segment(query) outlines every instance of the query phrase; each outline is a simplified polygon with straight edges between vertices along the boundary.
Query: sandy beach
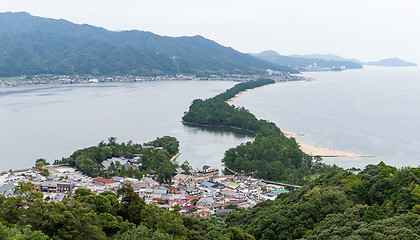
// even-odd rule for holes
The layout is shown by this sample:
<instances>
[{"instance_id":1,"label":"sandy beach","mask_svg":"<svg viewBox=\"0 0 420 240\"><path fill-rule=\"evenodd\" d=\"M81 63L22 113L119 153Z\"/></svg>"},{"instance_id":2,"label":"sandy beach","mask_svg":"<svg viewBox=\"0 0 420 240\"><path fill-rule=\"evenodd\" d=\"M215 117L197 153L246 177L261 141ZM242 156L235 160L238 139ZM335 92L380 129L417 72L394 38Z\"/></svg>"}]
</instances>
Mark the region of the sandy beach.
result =
<instances>
[{"instance_id":1,"label":"sandy beach","mask_svg":"<svg viewBox=\"0 0 420 240\"><path fill-rule=\"evenodd\" d=\"M375 156L364 155L355 153L351 153L337 150L319 146L309 144L299 141L296 140L299 145L301 150L305 153L311 156L330 157L337 157L349 159L352 159L368 157L373 157ZM229 105L233 105L233 103L240 95L258 88L260 88L272 85L273 84L269 84L263 86L252 89L248 89L237 94L232 98L227 101L226 101ZM304 136L304 134L302 133L297 133L285 130L282 130L282 131L286 137L291 138L291 137L295 138L298 136ZM261 119L257 117L257 119L259 119L260 120ZM272 83L275 84L277 83Z\"/></svg>"},{"instance_id":2,"label":"sandy beach","mask_svg":"<svg viewBox=\"0 0 420 240\"><path fill-rule=\"evenodd\" d=\"M353 153L345 152L333 149L323 147L309 144L301 142L302 141L297 141L302 151L311 156L330 157L338 157L342 158L351 159L367 157L373 157L373 156L357 154L358 153ZM291 137L295 138L297 136L304 136L304 134L300 133L296 133L288 131L282 130L282 131L286 137L291 138Z\"/></svg>"},{"instance_id":3,"label":"sandy beach","mask_svg":"<svg viewBox=\"0 0 420 240\"><path fill-rule=\"evenodd\" d=\"M251 89L247 89L244 91L242 91L238 93L232 98L226 101L226 103L230 104L228 105L233 105L233 103L240 95L245 93L256 89L265 87L270 86L274 84L278 84L277 83L276 81L275 83L273 83L262 86Z\"/></svg>"}]
</instances>

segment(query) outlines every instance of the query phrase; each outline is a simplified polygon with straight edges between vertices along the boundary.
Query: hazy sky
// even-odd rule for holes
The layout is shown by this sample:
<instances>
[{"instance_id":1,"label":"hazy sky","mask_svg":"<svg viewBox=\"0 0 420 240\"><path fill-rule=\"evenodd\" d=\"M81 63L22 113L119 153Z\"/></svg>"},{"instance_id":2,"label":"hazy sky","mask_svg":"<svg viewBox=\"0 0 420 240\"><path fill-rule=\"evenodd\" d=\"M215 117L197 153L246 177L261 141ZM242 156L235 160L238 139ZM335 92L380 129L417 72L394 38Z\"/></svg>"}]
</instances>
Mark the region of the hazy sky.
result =
<instances>
[{"instance_id":1,"label":"hazy sky","mask_svg":"<svg viewBox=\"0 0 420 240\"><path fill-rule=\"evenodd\" d=\"M157 34L171 36L200 35L243 52L258 52L271 49L284 55L314 53L331 53L364 61L368 61L391 57L398 57L420 64L420 0L414 0L287 0L207 0L90 0L1 0L0 11L25 11L37 16L66 19L75 23L85 23L113 30L129 30L133 29L150 31Z\"/></svg>"}]
</instances>

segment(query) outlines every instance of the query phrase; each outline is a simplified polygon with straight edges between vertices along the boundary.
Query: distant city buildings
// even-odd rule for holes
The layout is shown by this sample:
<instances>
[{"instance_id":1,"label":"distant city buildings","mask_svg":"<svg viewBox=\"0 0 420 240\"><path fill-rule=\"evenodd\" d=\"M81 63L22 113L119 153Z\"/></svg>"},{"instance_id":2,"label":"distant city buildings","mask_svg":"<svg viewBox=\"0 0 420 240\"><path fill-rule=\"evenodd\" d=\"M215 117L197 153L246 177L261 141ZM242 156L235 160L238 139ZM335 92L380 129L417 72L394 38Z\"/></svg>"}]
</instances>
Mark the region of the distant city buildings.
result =
<instances>
[{"instance_id":1,"label":"distant city buildings","mask_svg":"<svg viewBox=\"0 0 420 240\"><path fill-rule=\"evenodd\" d=\"M104 76L82 75L65 75L43 74L44 75L26 76L22 76L18 79L13 81L0 80L0 87L5 87L27 85L63 84L76 84L91 83L89 84L108 82L130 82L143 81L180 80L190 80L213 81L230 81L243 82L252 81L265 76L266 75L250 75L234 74L212 75L204 77L201 77L193 75L184 75L180 74L176 75L148 76L125 75L121 76ZM276 81L282 81L303 80L303 77L275 71L268 69L266 74Z\"/></svg>"}]
</instances>

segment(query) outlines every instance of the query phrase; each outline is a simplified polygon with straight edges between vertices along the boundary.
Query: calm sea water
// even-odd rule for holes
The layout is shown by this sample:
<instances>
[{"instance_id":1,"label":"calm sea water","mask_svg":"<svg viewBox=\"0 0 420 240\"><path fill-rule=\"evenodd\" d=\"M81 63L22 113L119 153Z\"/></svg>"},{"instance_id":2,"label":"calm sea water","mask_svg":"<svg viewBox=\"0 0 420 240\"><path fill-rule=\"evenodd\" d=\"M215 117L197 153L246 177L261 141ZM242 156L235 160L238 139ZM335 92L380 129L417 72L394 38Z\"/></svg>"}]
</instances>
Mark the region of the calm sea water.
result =
<instances>
[{"instance_id":1,"label":"calm sea water","mask_svg":"<svg viewBox=\"0 0 420 240\"><path fill-rule=\"evenodd\" d=\"M176 136L180 142L180 163L187 159L195 168L206 164L220 167L220 161L226 149L250 140L250 138L236 133L183 126L180 122L183 112L187 110L193 99L211 97L233 86L233 82L176 81L178 82L151 82L40 86L30 86L0 89L0 170L14 169L32 166L35 160L41 157L51 161L68 156L77 149L95 145L111 136L117 137L118 141L132 141L142 143L165 135ZM396 166L420 166L420 68L390 68L368 67L361 70L351 70L340 72L327 72L305 73L313 81L281 83L257 89L244 94L235 101L235 105L245 107L257 116L274 122L282 129L306 134L298 140L312 144L345 151L376 156L372 158L349 159L325 158L324 162L345 167L361 167L381 161Z\"/></svg>"},{"instance_id":2,"label":"calm sea water","mask_svg":"<svg viewBox=\"0 0 420 240\"><path fill-rule=\"evenodd\" d=\"M344 167L363 167L371 163L375 164L381 161L394 166L420 166L420 68L399 68L367 67L360 70L349 70L341 72L325 72L305 73L304 76L312 78L310 82L297 82L281 83L254 90L240 96L234 104L238 106L244 106L257 116L274 122L282 129L306 134L296 139L307 143L339 150L375 156L374 158L347 159L333 158L323 158L326 163L335 163Z\"/></svg>"},{"instance_id":3,"label":"calm sea water","mask_svg":"<svg viewBox=\"0 0 420 240\"><path fill-rule=\"evenodd\" d=\"M221 165L220 161L226 150L251 139L242 135L230 132L209 130L184 126L180 122L184 112L188 110L191 101L197 98L206 98L211 97L233 86L235 82L173 81L156 82L116 83L79 85L29 86L0 89L0 170L4 170L31 167L37 158L45 158L51 162L62 157L66 157L78 149L98 144L102 140L107 141L108 137L115 136L119 142L131 140L138 143L142 143L165 135L174 136L180 141L180 153L179 162L186 160L195 168L200 167L205 164L217 167Z\"/></svg>"}]
</instances>

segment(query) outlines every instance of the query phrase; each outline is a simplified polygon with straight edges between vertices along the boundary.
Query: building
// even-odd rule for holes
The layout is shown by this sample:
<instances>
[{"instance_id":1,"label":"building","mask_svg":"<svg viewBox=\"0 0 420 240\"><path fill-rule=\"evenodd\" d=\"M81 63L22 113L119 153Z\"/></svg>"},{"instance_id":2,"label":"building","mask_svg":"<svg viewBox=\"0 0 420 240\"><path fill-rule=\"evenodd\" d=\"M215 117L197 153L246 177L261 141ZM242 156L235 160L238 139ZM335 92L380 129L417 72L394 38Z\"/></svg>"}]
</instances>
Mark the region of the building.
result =
<instances>
[{"instance_id":1,"label":"building","mask_svg":"<svg viewBox=\"0 0 420 240\"><path fill-rule=\"evenodd\" d=\"M93 178L93 183L95 183L102 186L105 186L106 189L112 189L118 187L120 185L119 183L109 179L101 178L103 177Z\"/></svg>"},{"instance_id":2,"label":"building","mask_svg":"<svg viewBox=\"0 0 420 240\"><path fill-rule=\"evenodd\" d=\"M73 188L73 184L66 182L58 182L57 185L57 192L62 193L66 193L67 195L71 195L72 193Z\"/></svg>"},{"instance_id":3,"label":"building","mask_svg":"<svg viewBox=\"0 0 420 240\"><path fill-rule=\"evenodd\" d=\"M41 192L56 193L57 189L57 182L51 181L43 181L45 182L41 182Z\"/></svg>"}]
</instances>

